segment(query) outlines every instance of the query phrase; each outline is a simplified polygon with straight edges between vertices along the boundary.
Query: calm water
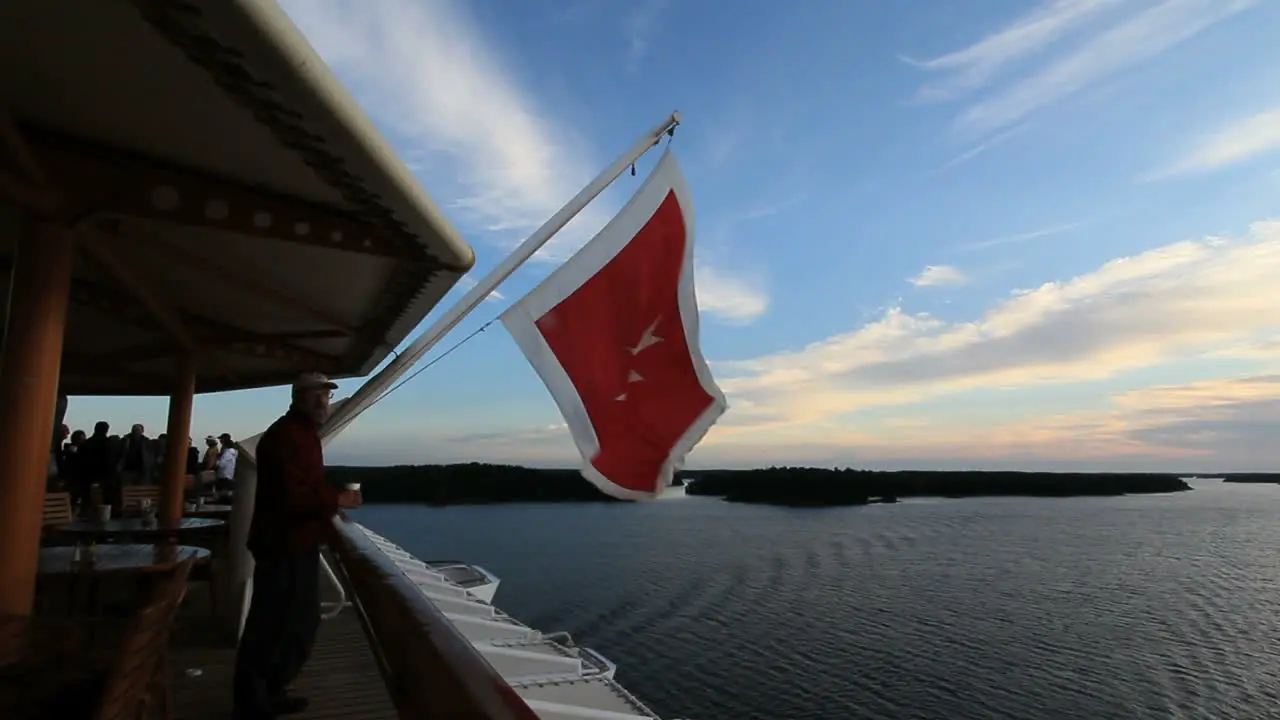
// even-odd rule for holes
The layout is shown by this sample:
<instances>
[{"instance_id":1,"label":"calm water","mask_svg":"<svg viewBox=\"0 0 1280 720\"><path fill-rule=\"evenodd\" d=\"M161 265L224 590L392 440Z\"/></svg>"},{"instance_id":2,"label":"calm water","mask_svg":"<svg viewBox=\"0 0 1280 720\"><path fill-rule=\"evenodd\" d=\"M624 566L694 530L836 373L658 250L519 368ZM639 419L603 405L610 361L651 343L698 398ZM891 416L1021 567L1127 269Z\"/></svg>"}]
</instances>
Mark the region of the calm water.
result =
<instances>
[{"instance_id":1,"label":"calm water","mask_svg":"<svg viewBox=\"0 0 1280 720\"><path fill-rule=\"evenodd\" d=\"M543 631L564 630L619 663L618 679L665 717L794 719L905 718L1280 718L1280 487L1203 482L1192 493L1128 498L939 500L843 509L801 510L733 505L706 498L679 498L646 504L522 505L436 509L380 506L362 509L358 519L424 558L462 559L484 565L503 578L496 604Z\"/></svg>"}]
</instances>

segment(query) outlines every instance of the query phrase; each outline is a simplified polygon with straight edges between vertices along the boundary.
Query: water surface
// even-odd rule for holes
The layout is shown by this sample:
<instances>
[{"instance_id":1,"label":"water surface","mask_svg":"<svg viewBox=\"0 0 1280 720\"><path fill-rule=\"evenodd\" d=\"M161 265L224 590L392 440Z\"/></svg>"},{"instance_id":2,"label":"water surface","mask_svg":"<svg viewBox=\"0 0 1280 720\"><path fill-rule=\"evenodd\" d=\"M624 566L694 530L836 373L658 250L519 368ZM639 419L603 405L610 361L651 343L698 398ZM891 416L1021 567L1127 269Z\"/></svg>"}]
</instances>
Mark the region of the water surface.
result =
<instances>
[{"instance_id":1,"label":"water surface","mask_svg":"<svg viewBox=\"0 0 1280 720\"><path fill-rule=\"evenodd\" d=\"M1280 718L1280 486L1203 482L1192 493L1118 498L916 500L895 505L813 510L727 504L711 498L681 498L642 504L534 504L442 508L379 506L359 510L358 519L424 559L460 559L484 565L503 579L495 602L506 611L543 631L564 630L619 663L618 680L667 719L769 718L802 720L868 718Z\"/></svg>"}]
</instances>

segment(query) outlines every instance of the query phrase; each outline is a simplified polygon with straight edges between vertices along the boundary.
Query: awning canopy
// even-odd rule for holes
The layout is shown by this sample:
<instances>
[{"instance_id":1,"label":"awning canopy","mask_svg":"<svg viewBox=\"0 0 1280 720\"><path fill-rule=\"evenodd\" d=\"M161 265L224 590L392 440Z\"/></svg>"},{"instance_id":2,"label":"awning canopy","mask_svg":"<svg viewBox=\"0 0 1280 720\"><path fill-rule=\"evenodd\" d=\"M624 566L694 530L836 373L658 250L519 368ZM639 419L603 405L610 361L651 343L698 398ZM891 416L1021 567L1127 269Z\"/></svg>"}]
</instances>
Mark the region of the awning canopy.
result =
<instances>
[{"instance_id":1,"label":"awning canopy","mask_svg":"<svg viewBox=\"0 0 1280 720\"><path fill-rule=\"evenodd\" d=\"M268 0L193 2L160 0L11 0L0 4L0 111L0 202L9 202L0 218L0 293L8 284L20 214L71 224L77 230L78 250L63 357L61 390L67 394L168 395L180 357L193 352L199 392L284 384L301 371L316 370L338 377L369 374L473 264L475 256L283 12Z\"/></svg>"}]
</instances>

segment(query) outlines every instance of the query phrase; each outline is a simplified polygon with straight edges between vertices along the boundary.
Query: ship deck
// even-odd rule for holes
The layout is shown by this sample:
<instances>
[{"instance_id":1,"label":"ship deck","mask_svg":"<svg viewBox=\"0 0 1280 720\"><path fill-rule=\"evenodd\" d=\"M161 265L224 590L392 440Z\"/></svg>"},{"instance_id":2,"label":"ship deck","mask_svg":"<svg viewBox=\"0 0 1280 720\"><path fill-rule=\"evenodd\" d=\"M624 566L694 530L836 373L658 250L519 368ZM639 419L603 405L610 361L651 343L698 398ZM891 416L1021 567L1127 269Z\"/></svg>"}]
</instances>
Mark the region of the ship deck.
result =
<instances>
[{"instance_id":1,"label":"ship deck","mask_svg":"<svg viewBox=\"0 0 1280 720\"><path fill-rule=\"evenodd\" d=\"M397 715L356 612L348 607L333 619L323 620L312 655L290 693L310 699L307 712L289 717L316 720L394 720ZM184 610L172 639L170 655L174 720L226 720L232 713L232 680L235 662L235 649L219 639L203 618L197 603ZM203 594L194 590L188 598L195 600Z\"/></svg>"}]
</instances>

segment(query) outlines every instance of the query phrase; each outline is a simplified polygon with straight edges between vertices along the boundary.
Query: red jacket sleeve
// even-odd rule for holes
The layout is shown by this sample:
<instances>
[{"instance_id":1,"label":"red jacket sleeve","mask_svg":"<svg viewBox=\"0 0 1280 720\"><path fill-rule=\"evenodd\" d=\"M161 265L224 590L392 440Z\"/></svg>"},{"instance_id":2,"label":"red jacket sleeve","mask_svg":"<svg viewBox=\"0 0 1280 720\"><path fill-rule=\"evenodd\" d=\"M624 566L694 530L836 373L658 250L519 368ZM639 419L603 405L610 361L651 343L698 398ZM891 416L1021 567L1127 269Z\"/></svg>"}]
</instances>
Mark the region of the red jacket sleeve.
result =
<instances>
[{"instance_id":1,"label":"red jacket sleeve","mask_svg":"<svg viewBox=\"0 0 1280 720\"><path fill-rule=\"evenodd\" d=\"M274 459L281 473L285 492L286 513L296 517L330 519L339 508L337 491L323 481L324 470L322 452L318 438L305 438L297 430L281 434L273 448L277 455Z\"/></svg>"}]
</instances>

